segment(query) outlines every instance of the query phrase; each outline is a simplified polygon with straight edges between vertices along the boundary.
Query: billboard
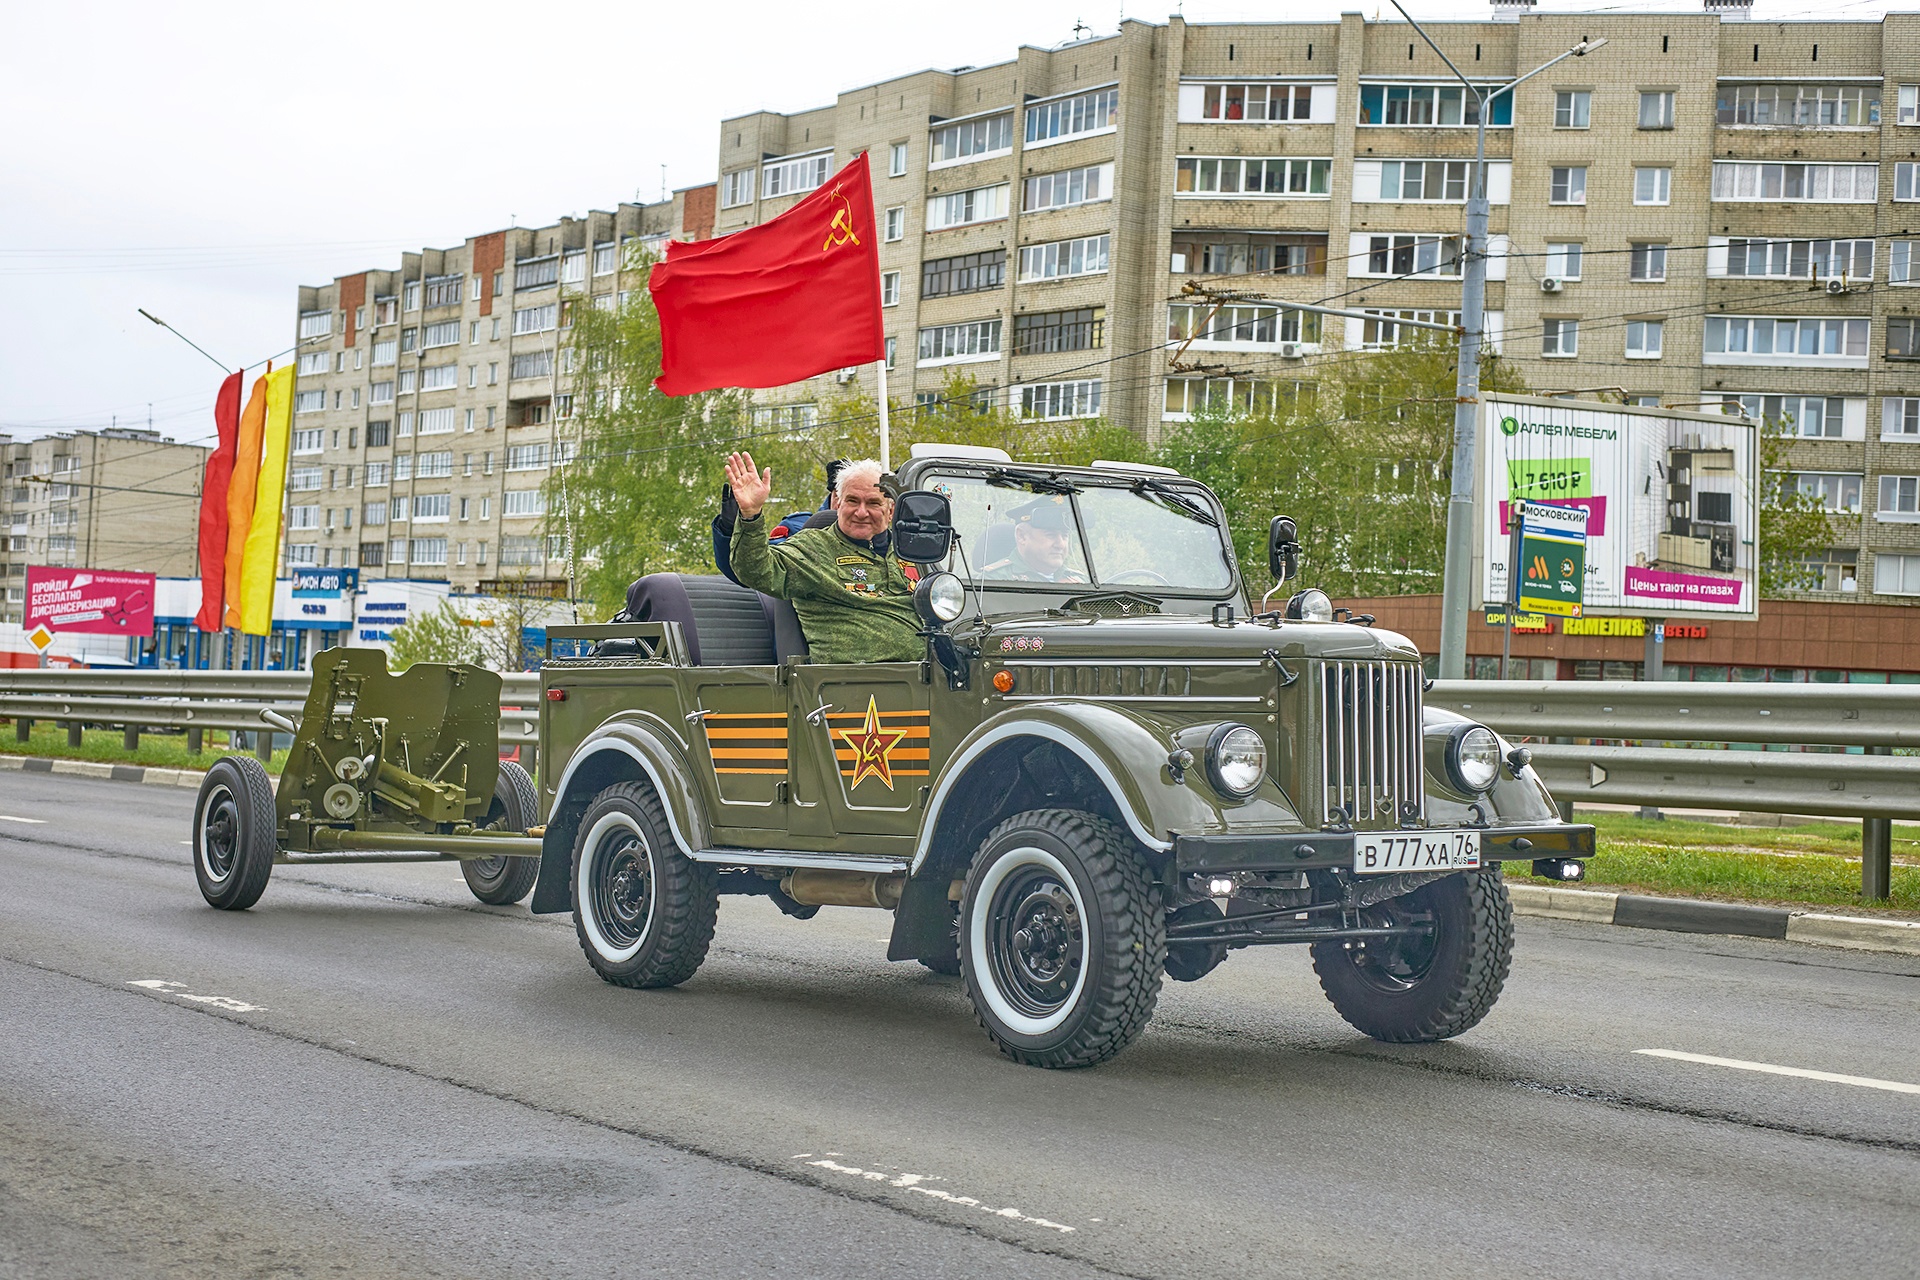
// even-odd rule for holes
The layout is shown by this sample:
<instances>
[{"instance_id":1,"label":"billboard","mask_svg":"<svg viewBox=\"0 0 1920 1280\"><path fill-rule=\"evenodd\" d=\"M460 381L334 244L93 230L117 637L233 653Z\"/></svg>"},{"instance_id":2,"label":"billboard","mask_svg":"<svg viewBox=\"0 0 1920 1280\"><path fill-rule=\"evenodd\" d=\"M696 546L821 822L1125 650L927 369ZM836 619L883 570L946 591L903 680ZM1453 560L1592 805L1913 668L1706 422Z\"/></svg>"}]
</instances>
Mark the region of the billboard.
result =
<instances>
[{"instance_id":1,"label":"billboard","mask_svg":"<svg viewBox=\"0 0 1920 1280\"><path fill-rule=\"evenodd\" d=\"M45 625L51 632L149 636L154 632L155 575L148 573L28 566L23 627L30 632L38 625Z\"/></svg>"},{"instance_id":2,"label":"billboard","mask_svg":"<svg viewBox=\"0 0 1920 1280\"><path fill-rule=\"evenodd\" d=\"M1736 417L1530 397L1488 395L1483 400L1480 446L1478 557L1481 607L1500 608L1508 597L1508 521L1515 498L1587 511L1582 615L1755 618L1758 604L1758 444L1755 424Z\"/></svg>"}]
</instances>

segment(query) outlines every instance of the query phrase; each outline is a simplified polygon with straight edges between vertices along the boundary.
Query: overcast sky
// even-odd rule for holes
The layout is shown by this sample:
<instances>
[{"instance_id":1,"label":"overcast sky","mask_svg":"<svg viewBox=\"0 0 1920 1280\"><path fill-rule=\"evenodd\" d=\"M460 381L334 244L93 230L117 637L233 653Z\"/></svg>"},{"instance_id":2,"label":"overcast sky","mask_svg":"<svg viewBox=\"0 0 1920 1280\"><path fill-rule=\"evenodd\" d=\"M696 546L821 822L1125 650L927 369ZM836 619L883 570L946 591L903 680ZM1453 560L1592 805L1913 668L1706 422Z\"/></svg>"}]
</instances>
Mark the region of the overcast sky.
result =
<instances>
[{"instance_id":1,"label":"overcast sky","mask_svg":"<svg viewBox=\"0 0 1920 1280\"><path fill-rule=\"evenodd\" d=\"M468 236L514 224L536 226L662 190L713 180L718 120L758 108L792 111L829 103L838 91L921 69L1007 61L1020 44L1048 47L1071 39L1076 20L1108 35L1122 16L1164 22L1170 0L968 0L944 4L859 0L729 4L414 2L333 5L70 3L11 9L0 66L0 432L19 438L78 428L152 423L177 440L208 440L219 371L172 335L139 317L139 306L167 320L231 368L290 347L299 285L397 262L403 249L460 244ZM1353 0L1186 0L1190 22L1330 19ZM1886 0L1807 6L1809 0L1760 0L1759 17L1876 17ZM1479 0L1422 0L1415 17L1483 18L1489 9ZM1697 2L1563 7L1697 11Z\"/></svg>"}]
</instances>

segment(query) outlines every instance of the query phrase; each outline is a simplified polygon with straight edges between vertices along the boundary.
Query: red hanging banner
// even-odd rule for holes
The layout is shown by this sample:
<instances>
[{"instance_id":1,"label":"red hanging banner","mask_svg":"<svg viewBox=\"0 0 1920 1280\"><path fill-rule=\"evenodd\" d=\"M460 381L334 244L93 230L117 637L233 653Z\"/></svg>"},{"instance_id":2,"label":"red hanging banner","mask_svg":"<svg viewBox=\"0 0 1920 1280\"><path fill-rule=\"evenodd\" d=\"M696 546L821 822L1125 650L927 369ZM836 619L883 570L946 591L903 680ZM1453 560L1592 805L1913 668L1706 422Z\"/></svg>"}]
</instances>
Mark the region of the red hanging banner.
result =
<instances>
[{"instance_id":1,"label":"red hanging banner","mask_svg":"<svg viewBox=\"0 0 1920 1280\"><path fill-rule=\"evenodd\" d=\"M206 461L201 499L198 542L202 592L195 625L205 633L222 630L225 604L225 559L228 531L227 497L236 456L242 375L237 371L223 380L214 410L218 442Z\"/></svg>"}]
</instances>

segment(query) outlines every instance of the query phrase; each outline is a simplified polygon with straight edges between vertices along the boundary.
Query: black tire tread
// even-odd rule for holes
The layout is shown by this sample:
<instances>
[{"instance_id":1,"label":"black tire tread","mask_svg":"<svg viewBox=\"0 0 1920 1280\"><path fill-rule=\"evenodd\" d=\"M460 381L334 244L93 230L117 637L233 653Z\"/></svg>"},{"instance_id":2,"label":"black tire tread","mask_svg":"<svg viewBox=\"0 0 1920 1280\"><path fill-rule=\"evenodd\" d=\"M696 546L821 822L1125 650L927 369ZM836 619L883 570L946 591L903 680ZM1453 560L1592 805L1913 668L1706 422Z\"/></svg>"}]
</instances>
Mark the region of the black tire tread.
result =
<instances>
[{"instance_id":1,"label":"black tire tread","mask_svg":"<svg viewBox=\"0 0 1920 1280\"><path fill-rule=\"evenodd\" d=\"M717 875L713 867L689 860L674 842L657 795L648 783L627 781L601 790L582 818L572 855L571 874L576 896L575 917L577 939L588 961L603 980L626 988L651 989L676 986L694 977L709 949L717 923ZM652 945L643 947L632 970L608 970L598 959L581 924L578 896L579 865L585 838L602 803L615 796L632 804L638 811L667 874L655 874Z\"/></svg>"},{"instance_id":2,"label":"black tire tread","mask_svg":"<svg viewBox=\"0 0 1920 1280\"><path fill-rule=\"evenodd\" d=\"M236 911L250 908L261 898L270 878L276 846L277 813L272 779L259 759L244 755L229 755L214 763L203 779L195 810L196 838L206 792L217 782L217 775L233 775L228 783L237 804L243 807L243 842L228 880L222 888L211 892L202 872L199 847L192 849L196 875L204 898L217 909Z\"/></svg>"},{"instance_id":3,"label":"black tire tread","mask_svg":"<svg viewBox=\"0 0 1920 1280\"><path fill-rule=\"evenodd\" d=\"M1164 913L1160 893L1136 841L1115 823L1087 811L1044 808L1015 815L998 824L981 843L983 850L1014 830L1041 829L1074 848L1093 882L1094 896L1110 907L1115 927L1104 932L1107 953L1096 966L1092 1008L1072 1039L1051 1049L1037 1051L1002 1041L973 999L976 1020L1006 1057L1026 1065L1055 1069L1092 1067L1117 1055L1137 1039L1153 1015L1162 984L1166 949ZM988 863L977 856L968 874L967 899L971 901L974 881ZM974 982L963 946L959 948L961 967L971 997Z\"/></svg>"},{"instance_id":4,"label":"black tire tread","mask_svg":"<svg viewBox=\"0 0 1920 1280\"><path fill-rule=\"evenodd\" d=\"M1459 877L1467 895L1467 932L1464 955L1455 982L1425 1009L1382 1010L1377 1003L1361 1004L1349 1000L1337 968L1352 965L1338 943L1324 942L1312 946L1313 965L1323 990L1345 1021L1371 1038L1392 1043L1418 1043L1438 1041L1460 1035L1480 1022L1496 1004L1510 970L1513 931L1511 902L1497 863L1492 871L1470 872Z\"/></svg>"},{"instance_id":5,"label":"black tire tread","mask_svg":"<svg viewBox=\"0 0 1920 1280\"><path fill-rule=\"evenodd\" d=\"M505 858L505 871L493 879L481 874L475 861L462 861L461 866L463 876L476 899L489 905L505 906L518 903L532 891L539 872L539 858ZM506 800L504 818L507 828L522 832L533 823L538 813L538 796L532 780L524 768L514 761L501 760L494 795L496 800Z\"/></svg>"}]
</instances>

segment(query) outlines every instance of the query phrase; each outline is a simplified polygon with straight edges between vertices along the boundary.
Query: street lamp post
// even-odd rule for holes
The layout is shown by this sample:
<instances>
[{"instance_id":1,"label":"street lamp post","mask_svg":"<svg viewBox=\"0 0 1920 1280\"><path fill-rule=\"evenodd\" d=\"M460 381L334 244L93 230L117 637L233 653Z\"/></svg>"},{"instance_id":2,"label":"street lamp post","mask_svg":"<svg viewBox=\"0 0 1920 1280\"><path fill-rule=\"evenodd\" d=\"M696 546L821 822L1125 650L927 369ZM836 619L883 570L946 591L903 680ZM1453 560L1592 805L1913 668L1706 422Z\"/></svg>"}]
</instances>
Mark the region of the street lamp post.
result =
<instances>
[{"instance_id":1,"label":"street lamp post","mask_svg":"<svg viewBox=\"0 0 1920 1280\"><path fill-rule=\"evenodd\" d=\"M1472 564L1475 535L1474 485L1476 475L1481 353L1483 334L1489 204L1487 193L1486 134L1492 101L1569 57L1582 57L1606 44L1606 40L1585 41L1506 84L1484 91L1474 85L1397 0L1394 6L1462 84L1465 93L1478 102L1476 153L1466 204L1466 242L1462 272L1462 296L1451 487L1448 505L1443 585L1439 675L1444 679L1459 679L1465 676L1466 630L1472 595Z\"/></svg>"}]
</instances>

